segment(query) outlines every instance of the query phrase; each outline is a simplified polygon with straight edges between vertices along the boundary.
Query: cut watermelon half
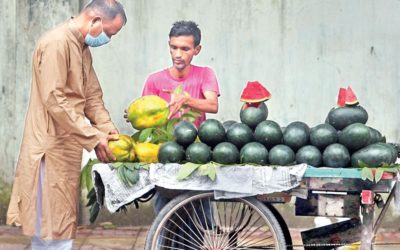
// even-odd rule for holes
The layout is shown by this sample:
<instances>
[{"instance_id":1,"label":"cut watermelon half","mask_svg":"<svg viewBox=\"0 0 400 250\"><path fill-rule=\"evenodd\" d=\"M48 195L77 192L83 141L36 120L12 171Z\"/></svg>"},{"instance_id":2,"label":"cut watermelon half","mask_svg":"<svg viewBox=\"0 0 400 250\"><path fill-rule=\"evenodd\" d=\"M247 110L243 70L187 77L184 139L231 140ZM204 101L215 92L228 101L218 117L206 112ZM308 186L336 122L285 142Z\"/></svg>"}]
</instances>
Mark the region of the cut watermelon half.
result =
<instances>
[{"instance_id":1,"label":"cut watermelon half","mask_svg":"<svg viewBox=\"0 0 400 250\"><path fill-rule=\"evenodd\" d=\"M346 103L346 92L347 92L345 88L340 88L339 92L338 97L337 103L338 107L344 107Z\"/></svg>"},{"instance_id":2,"label":"cut watermelon half","mask_svg":"<svg viewBox=\"0 0 400 250\"><path fill-rule=\"evenodd\" d=\"M263 102L270 99L271 95L269 91L261 84L257 81L253 81L255 82L248 82L245 88L242 93L241 98L240 100L246 103L258 103Z\"/></svg>"},{"instance_id":3,"label":"cut watermelon half","mask_svg":"<svg viewBox=\"0 0 400 250\"><path fill-rule=\"evenodd\" d=\"M346 91L346 95L345 104L347 106L355 106L355 105L359 104L359 102L356 96L350 86L349 85Z\"/></svg>"}]
</instances>

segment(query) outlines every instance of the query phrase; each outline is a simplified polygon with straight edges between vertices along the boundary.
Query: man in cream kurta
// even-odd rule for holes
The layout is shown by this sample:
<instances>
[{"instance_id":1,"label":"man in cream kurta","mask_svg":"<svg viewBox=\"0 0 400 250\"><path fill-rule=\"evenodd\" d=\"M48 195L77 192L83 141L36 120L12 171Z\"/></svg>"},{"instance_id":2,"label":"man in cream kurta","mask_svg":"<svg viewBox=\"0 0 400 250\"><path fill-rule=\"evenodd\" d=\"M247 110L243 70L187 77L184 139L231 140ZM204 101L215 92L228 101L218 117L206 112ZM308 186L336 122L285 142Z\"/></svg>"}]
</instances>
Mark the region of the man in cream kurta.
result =
<instances>
[{"instance_id":1,"label":"man in cream kurta","mask_svg":"<svg viewBox=\"0 0 400 250\"><path fill-rule=\"evenodd\" d=\"M59 26L43 35L39 40L33 55L31 95L26 120L24 133L18 161L11 199L7 216L7 224L14 224L22 227L23 233L29 236L36 236L44 240L66 240L73 239L76 233L79 198L79 180L82 152L83 148L89 151L95 149L97 157L103 162L107 162L114 157L107 146L108 140L115 139L116 128L112 122L102 100L102 91L92 65L92 57L88 46L99 46L108 42L112 36L118 32L126 22L126 18L122 5L114 0L94 0L89 3L76 18L71 18ZM41 193L42 200L38 200L38 192ZM85 117L90 121L91 125L86 122ZM37 214L43 215L37 220ZM37 228L39 223L39 233Z\"/></svg>"}]
</instances>

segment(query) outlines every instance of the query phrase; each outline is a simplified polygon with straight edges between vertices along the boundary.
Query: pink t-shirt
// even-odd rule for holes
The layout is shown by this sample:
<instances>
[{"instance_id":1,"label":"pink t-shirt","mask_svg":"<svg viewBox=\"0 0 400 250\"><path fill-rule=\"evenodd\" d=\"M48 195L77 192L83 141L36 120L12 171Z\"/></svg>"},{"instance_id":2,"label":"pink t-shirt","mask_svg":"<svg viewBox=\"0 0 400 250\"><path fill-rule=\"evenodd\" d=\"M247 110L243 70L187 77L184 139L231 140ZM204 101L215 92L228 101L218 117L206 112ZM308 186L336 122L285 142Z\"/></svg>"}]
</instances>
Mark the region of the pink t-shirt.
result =
<instances>
[{"instance_id":1,"label":"pink t-shirt","mask_svg":"<svg viewBox=\"0 0 400 250\"><path fill-rule=\"evenodd\" d=\"M184 91L188 92L193 98L201 99L205 99L204 92L207 91L211 91L216 92L218 96L220 95L218 83L215 74L211 68L206 67L202 67L191 65L191 70L186 78L178 79L171 76L168 69L165 69L161 71L151 74L147 79L143 89L142 96L147 95L155 95L159 96L168 102L170 102L171 98L171 94L164 90L173 91L178 85L182 84ZM202 112L202 116L197 119L194 123L198 127L206 118L205 114L206 113Z\"/></svg>"}]
</instances>

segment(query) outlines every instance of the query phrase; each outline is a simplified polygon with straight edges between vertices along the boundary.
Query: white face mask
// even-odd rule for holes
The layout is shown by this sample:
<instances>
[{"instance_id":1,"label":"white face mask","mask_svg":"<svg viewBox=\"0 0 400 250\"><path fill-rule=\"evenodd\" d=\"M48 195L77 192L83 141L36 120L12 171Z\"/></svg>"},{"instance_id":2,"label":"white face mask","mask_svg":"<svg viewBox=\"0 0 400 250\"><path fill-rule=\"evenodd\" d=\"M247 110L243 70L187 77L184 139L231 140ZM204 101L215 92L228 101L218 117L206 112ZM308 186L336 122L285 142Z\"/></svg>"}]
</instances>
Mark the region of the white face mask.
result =
<instances>
[{"instance_id":1,"label":"white face mask","mask_svg":"<svg viewBox=\"0 0 400 250\"><path fill-rule=\"evenodd\" d=\"M94 37L91 35L90 34L90 28L89 31L85 37L85 42L88 46L95 47L101 46L108 43L110 40L110 39L105 33L102 26L102 31L98 36Z\"/></svg>"}]
</instances>

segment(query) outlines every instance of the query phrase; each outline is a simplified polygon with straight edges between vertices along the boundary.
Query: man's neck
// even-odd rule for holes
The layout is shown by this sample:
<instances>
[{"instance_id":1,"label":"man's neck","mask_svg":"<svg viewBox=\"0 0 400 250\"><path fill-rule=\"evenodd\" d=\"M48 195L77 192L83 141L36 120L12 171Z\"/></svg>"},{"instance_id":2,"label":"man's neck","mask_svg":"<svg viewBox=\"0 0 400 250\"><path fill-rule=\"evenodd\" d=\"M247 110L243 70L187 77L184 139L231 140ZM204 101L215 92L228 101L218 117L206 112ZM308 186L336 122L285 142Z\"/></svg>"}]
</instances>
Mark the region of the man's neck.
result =
<instances>
[{"instance_id":1,"label":"man's neck","mask_svg":"<svg viewBox=\"0 0 400 250\"><path fill-rule=\"evenodd\" d=\"M179 79L181 79L187 77L190 72L191 68L191 65L188 66L182 70L179 70L174 67L169 68L169 73L170 73L172 77Z\"/></svg>"}]
</instances>

